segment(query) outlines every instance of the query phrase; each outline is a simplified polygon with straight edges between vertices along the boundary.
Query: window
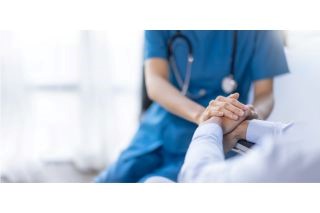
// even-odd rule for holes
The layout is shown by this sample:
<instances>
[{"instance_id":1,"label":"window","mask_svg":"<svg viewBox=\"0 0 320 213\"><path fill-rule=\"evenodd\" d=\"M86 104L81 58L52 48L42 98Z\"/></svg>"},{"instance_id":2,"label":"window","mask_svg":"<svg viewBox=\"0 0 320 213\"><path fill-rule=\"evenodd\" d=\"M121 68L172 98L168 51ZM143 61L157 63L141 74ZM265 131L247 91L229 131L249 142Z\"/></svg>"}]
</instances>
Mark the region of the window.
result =
<instances>
[{"instance_id":1,"label":"window","mask_svg":"<svg viewBox=\"0 0 320 213\"><path fill-rule=\"evenodd\" d=\"M121 150L129 143L138 123L139 107L139 92L142 67L142 32L100 31L76 31L64 32L31 31L25 32L20 31L16 32L0 32L0 59L2 83L1 90L1 100L2 114L1 125L3 134L1 145L7 149L2 154L3 162L11 161L16 156L21 156L21 161L56 162L73 162L79 169L101 169L109 162L115 159Z\"/></svg>"}]
</instances>

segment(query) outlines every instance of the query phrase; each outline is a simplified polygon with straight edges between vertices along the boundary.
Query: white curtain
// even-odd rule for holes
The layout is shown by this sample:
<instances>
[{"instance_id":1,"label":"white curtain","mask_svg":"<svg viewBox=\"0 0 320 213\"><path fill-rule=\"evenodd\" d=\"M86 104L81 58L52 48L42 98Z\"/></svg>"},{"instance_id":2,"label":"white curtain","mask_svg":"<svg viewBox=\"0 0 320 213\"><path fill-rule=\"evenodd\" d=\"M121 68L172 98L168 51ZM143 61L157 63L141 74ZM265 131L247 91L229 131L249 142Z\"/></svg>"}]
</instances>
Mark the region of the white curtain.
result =
<instances>
[{"instance_id":1,"label":"white curtain","mask_svg":"<svg viewBox=\"0 0 320 213\"><path fill-rule=\"evenodd\" d=\"M2 172L11 174L12 181L35 181L33 174L40 173L47 164L70 162L82 171L95 170L100 170L116 158L120 151L129 143L138 123L140 82L142 67L142 31L125 32L121 31L83 31L57 32L30 31L26 32L0 32L1 111L1 164Z\"/></svg>"},{"instance_id":2,"label":"white curtain","mask_svg":"<svg viewBox=\"0 0 320 213\"><path fill-rule=\"evenodd\" d=\"M29 162L34 160L34 156L27 152L23 152L27 144L22 141L25 141L25 136L27 135L28 115L30 108L29 96L24 87L25 77L22 71L21 55L17 49L17 45L14 40L14 36L12 32L1 32L0 37L0 46L1 94L1 115L0 120L1 124L0 157L0 175L4 172L4 168L16 163L23 166L27 163L22 159L29 157Z\"/></svg>"}]
</instances>

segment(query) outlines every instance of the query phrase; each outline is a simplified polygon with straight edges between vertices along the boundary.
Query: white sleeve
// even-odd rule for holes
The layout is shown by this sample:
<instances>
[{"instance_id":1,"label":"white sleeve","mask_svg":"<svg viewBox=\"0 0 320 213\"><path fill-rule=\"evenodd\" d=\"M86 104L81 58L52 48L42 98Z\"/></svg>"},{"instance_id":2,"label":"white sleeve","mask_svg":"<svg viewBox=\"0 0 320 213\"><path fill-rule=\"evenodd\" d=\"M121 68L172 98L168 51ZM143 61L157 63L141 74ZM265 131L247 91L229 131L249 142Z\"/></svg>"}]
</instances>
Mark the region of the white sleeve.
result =
<instances>
[{"instance_id":1,"label":"white sleeve","mask_svg":"<svg viewBox=\"0 0 320 213\"><path fill-rule=\"evenodd\" d=\"M270 137L276 136L281 134L293 124L291 123L287 123L287 124L280 122L274 122L259 120L254 119L249 121L248 127L246 135L246 140L258 144L260 144L263 138L267 136L272 136Z\"/></svg>"},{"instance_id":2,"label":"white sleeve","mask_svg":"<svg viewBox=\"0 0 320 213\"><path fill-rule=\"evenodd\" d=\"M278 162L282 161L282 157L277 150L273 148L273 141L270 137L268 140L267 146L261 146L260 148L240 157L225 161L224 159L223 150L222 137L223 137L221 128L216 124L207 124L199 127L196 131L187 153L184 164L180 172L178 179L179 182L252 182L267 181L272 179L271 175L276 175L280 171L280 165ZM261 134L260 136L263 137L270 133L276 134L281 133L289 126L285 125L271 125L265 121L253 122L247 132L249 138L260 140L258 133L256 136L254 130L261 130L265 134ZM283 146L279 149L285 150L286 146Z\"/></svg>"},{"instance_id":3,"label":"white sleeve","mask_svg":"<svg viewBox=\"0 0 320 213\"><path fill-rule=\"evenodd\" d=\"M201 172L202 168L209 164L215 164L219 162L224 161L223 144L222 145L223 139L223 134L222 130L220 126L214 123L208 123L199 126L195 132L193 138L186 155L185 160L179 175L178 180L180 182L194 182L198 177Z\"/></svg>"}]
</instances>

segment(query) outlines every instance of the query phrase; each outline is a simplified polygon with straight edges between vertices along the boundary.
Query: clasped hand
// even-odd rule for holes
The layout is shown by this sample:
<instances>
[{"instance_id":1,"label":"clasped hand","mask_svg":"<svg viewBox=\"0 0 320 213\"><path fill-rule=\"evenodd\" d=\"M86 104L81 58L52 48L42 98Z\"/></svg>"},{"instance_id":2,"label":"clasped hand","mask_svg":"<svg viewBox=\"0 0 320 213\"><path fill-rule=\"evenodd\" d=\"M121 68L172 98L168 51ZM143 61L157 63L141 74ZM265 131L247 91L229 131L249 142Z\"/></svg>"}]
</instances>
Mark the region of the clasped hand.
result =
<instances>
[{"instance_id":1,"label":"clasped hand","mask_svg":"<svg viewBox=\"0 0 320 213\"><path fill-rule=\"evenodd\" d=\"M234 93L227 97L218 96L216 99L211 101L208 106L202 114L199 121L200 125L206 123L215 123L221 126L224 134L224 151L227 152L233 148L239 139L245 139L246 132L248 124L248 120L252 119L257 118L257 114L254 109L253 105L245 105L238 101L239 95L238 93Z\"/></svg>"}]
</instances>

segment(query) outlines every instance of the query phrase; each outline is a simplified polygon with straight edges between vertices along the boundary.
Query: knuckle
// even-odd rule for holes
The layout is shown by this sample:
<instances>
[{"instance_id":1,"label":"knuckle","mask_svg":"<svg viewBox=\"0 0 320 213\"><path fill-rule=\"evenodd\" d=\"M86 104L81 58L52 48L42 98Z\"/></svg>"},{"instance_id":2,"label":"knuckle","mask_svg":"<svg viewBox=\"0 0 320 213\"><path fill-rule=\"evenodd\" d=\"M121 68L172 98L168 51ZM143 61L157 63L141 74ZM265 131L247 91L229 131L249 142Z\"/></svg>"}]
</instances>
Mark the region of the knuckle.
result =
<instances>
[{"instance_id":1,"label":"knuckle","mask_svg":"<svg viewBox=\"0 0 320 213\"><path fill-rule=\"evenodd\" d=\"M220 106L222 102L217 100L213 103L216 103L214 104Z\"/></svg>"},{"instance_id":2,"label":"knuckle","mask_svg":"<svg viewBox=\"0 0 320 213\"><path fill-rule=\"evenodd\" d=\"M219 113L219 111L214 111L213 110L212 115L218 115Z\"/></svg>"}]
</instances>

